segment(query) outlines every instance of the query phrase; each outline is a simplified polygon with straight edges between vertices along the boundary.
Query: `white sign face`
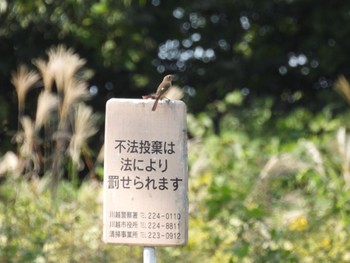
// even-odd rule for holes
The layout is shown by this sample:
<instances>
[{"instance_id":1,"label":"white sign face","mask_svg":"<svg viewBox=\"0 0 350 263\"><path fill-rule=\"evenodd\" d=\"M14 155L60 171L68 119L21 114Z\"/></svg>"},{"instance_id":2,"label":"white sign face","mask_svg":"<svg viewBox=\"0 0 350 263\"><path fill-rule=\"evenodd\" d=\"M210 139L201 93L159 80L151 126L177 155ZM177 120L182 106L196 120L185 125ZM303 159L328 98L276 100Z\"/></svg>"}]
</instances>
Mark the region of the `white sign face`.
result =
<instances>
[{"instance_id":1,"label":"white sign face","mask_svg":"<svg viewBox=\"0 0 350 263\"><path fill-rule=\"evenodd\" d=\"M188 202L187 141L186 108L184 103L180 101L159 102L156 112L151 110L154 100L122 99L112 99L107 102L106 111L105 140L104 175L103 237L103 241L108 243L127 244L150 246L183 245L187 243L188 221Z\"/></svg>"}]
</instances>

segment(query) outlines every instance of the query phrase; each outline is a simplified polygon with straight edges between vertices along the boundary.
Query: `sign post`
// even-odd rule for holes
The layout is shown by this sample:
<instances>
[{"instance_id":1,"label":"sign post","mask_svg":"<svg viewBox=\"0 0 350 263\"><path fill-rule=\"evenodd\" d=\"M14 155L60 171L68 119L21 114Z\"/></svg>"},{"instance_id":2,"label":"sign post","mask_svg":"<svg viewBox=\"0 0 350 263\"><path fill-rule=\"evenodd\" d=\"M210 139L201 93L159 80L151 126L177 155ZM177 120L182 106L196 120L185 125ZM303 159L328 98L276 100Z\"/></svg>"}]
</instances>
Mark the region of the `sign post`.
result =
<instances>
[{"instance_id":1,"label":"sign post","mask_svg":"<svg viewBox=\"0 0 350 263\"><path fill-rule=\"evenodd\" d=\"M154 246L170 246L183 245L187 243L188 229L188 199L187 194L188 184L187 161L187 141L186 108L182 101L174 101L160 102L156 111L151 111L154 100L124 99L112 99L107 102L106 109L105 143L104 182L103 229L103 241L107 243L135 245L141 245L145 247L144 256L153 254L155 259L155 253Z\"/></svg>"},{"instance_id":2,"label":"sign post","mask_svg":"<svg viewBox=\"0 0 350 263\"><path fill-rule=\"evenodd\" d=\"M156 258L155 247L144 247L143 254L143 262L146 263L156 263Z\"/></svg>"}]
</instances>

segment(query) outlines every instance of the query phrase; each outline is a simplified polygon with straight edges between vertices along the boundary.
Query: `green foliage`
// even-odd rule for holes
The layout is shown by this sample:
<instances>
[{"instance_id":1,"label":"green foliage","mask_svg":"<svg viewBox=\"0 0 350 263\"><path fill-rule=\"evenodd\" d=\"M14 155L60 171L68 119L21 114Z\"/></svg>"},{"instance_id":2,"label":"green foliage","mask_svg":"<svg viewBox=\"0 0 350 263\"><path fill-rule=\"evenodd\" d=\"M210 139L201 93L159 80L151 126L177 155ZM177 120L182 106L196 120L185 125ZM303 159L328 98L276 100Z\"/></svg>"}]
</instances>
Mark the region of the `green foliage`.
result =
<instances>
[{"instance_id":1,"label":"green foliage","mask_svg":"<svg viewBox=\"0 0 350 263\"><path fill-rule=\"evenodd\" d=\"M252 106L239 108L244 102L236 92L228 95L223 101L215 101L208 106L208 114L188 115L188 127L190 132L189 149L190 172L189 179L189 241L186 246L177 248L166 247L157 249L157 257L160 262L323 262L348 262L350 258L350 246L348 241L350 216L350 173L348 145L350 138L343 121L349 119L350 111L336 116L333 108L327 107L319 113L313 113L306 109L299 108L287 115L273 116L272 100L259 100ZM141 261L143 250L139 247L104 245L101 240L102 230L102 185L94 180L85 181L79 188L68 181L61 181L58 186L56 199L52 199L47 187L48 177L28 179L8 175L0 183L0 261L33 262L111 262L133 262Z\"/></svg>"},{"instance_id":2,"label":"green foliage","mask_svg":"<svg viewBox=\"0 0 350 263\"><path fill-rule=\"evenodd\" d=\"M142 254L141 248L115 247L103 244L101 240L102 232L102 189L100 183L92 181L86 182L77 190L71 183L61 182L57 190L57 198L53 201L50 193L45 186L48 182L47 178L29 181L19 178L8 178L0 186L0 262L7 262L126 262L140 261Z\"/></svg>"},{"instance_id":3,"label":"green foliage","mask_svg":"<svg viewBox=\"0 0 350 263\"><path fill-rule=\"evenodd\" d=\"M273 116L271 99L258 101L251 107L238 108L231 98L238 95L230 94L222 101L217 101L208 106L208 115L189 116L189 129L193 137L189 146L190 152L190 191L191 217L190 240L187 249L190 257L194 250L202 252L195 255L196 260L190 262L344 262L350 261L349 244L346 238L350 233L348 226L349 219L348 206L350 181L346 174L349 168L346 155L349 151L344 148L349 138L343 126L350 113L335 117L335 110L329 106L315 114L306 109L298 108L286 115ZM219 133L213 133L213 122L205 121L209 114L218 120Z\"/></svg>"},{"instance_id":4,"label":"green foliage","mask_svg":"<svg viewBox=\"0 0 350 263\"><path fill-rule=\"evenodd\" d=\"M18 63L29 63L33 56L44 56L47 49L56 43L74 47L96 73L90 84L97 88L99 96L95 97L94 106L99 111L103 111L105 100L113 96L124 97L139 97L154 90L164 74L168 72L177 73L179 77L177 83L185 88L187 102L191 111L202 112L209 99L222 99L234 89L244 90L252 100L262 97L275 97L274 103L285 111L291 105L301 104L314 110L322 109L322 102L334 102L334 96L329 96L329 89L339 74L349 75L345 54L349 45L348 33L350 30L348 13L349 3L345 1L336 1L330 5L326 2L315 4L311 1L270 1L222 0L218 1L204 0L200 4L196 2L182 1L178 2L134 0L117 1L113 0L96 1L90 0L48 1L38 0L27 1L17 0L0 0L0 35L1 49L0 78L1 94L5 97L6 108L12 109L11 104L6 102L13 100L8 76ZM8 125L13 128L11 118L7 114Z\"/></svg>"}]
</instances>

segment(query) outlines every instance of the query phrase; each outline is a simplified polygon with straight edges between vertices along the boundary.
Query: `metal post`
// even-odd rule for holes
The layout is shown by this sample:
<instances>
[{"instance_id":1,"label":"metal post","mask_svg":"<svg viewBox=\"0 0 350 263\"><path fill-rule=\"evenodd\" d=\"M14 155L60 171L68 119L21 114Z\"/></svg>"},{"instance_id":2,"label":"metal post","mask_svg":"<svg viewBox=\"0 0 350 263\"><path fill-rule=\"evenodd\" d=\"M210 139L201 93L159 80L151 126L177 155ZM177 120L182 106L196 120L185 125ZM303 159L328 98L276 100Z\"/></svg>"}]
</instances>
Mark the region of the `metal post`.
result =
<instances>
[{"instance_id":1,"label":"metal post","mask_svg":"<svg viewBox=\"0 0 350 263\"><path fill-rule=\"evenodd\" d=\"M155 247L144 247L143 254L143 263L156 263L156 252Z\"/></svg>"}]
</instances>

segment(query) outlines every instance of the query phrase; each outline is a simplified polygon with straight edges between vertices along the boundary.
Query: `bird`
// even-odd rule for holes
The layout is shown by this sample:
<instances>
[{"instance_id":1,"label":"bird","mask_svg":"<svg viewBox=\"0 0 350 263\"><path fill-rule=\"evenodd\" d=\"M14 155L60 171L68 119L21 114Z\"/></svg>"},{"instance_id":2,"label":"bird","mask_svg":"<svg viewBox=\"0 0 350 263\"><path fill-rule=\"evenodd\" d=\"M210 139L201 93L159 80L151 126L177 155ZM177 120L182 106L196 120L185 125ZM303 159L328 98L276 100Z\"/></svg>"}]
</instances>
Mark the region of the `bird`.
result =
<instances>
[{"instance_id":1,"label":"bird","mask_svg":"<svg viewBox=\"0 0 350 263\"><path fill-rule=\"evenodd\" d=\"M169 90L172 85L172 80L174 76L172 75L166 75L163 79L163 80L159 85L155 94L151 94L149 95L143 96L144 99L151 98L155 99L155 101L152 108L152 111L155 111L157 107L158 103L159 100L165 97L165 96Z\"/></svg>"}]
</instances>

